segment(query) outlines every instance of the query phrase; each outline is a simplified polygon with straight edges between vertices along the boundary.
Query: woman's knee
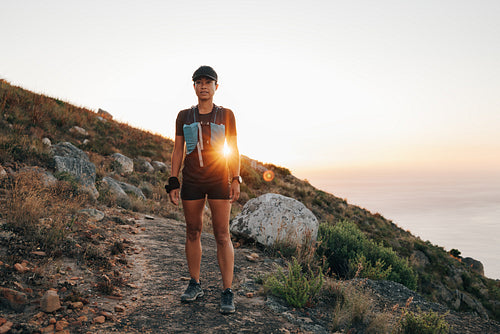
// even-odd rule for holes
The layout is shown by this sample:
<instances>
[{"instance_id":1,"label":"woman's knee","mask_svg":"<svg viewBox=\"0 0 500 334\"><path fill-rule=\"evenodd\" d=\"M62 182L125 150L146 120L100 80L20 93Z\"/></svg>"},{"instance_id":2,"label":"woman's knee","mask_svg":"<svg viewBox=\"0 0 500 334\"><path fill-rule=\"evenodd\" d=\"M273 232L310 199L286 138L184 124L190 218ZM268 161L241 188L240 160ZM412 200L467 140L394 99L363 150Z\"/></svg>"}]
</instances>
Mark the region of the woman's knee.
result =
<instances>
[{"instance_id":1,"label":"woman's knee","mask_svg":"<svg viewBox=\"0 0 500 334\"><path fill-rule=\"evenodd\" d=\"M189 241L195 241L200 240L201 236L201 229L195 228L187 228L186 231L186 236Z\"/></svg>"},{"instance_id":2,"label":"woman's knee","mask_svg":"<svg viewBox=\"0 0 500 334\"><path fill-rule=\"evenodd\" d=\"M230 234L229 231L219 231L221 232L214 231L215 239L217 244L220 245L225 245L231 242Z\"/></svg>"}]
</instances>

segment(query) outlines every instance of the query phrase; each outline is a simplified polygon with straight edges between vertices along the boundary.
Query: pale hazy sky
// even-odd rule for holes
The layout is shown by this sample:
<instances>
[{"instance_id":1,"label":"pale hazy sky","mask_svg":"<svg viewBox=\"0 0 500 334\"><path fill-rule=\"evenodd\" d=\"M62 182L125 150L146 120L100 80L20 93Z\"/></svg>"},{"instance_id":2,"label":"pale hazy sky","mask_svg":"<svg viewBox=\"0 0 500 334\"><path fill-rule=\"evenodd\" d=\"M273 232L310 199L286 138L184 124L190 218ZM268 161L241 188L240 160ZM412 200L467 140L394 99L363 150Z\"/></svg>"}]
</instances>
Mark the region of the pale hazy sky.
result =
<instances>
[{"instance_id":1,"label":"pale hazy sky","mask_svg":"<svg viewBox=\"0 0 500 334\"><path fill-rule=\"evenodd\" d=\"M214 103L233 109L236 115L241 153L264 162L270 162L290 168L298 177L307 178L312 170L330 170L338 168L419 167L500 168L500 1L441 0L319 1L188 1L46 1L2 0L0 4L0 76L13 84L95 110L102 108L114 115L116 119L173 138L176 112L196 103L191 80L192 72L200 65L212 65L219 74L220 84Z\"/></svg>"}]
</instances>

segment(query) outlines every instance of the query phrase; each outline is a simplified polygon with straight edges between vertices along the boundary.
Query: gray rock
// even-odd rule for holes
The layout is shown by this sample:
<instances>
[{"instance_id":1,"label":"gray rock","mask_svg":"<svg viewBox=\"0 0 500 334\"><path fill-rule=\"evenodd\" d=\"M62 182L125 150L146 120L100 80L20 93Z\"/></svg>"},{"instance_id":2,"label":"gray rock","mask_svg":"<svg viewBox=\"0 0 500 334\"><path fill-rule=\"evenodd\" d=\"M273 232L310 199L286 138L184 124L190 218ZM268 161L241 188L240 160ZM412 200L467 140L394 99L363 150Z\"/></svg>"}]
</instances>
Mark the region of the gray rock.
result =
<instances>
[{"instance_id":1,"label":"gray rock","mask_svg":"<svg viewBox=\"0 0 500 334\"><path fill-rule=\"evenodd\" d=\"M458 290L455 290L455 300L453 303L453 307L457 310L461 308L461 306L464 306L476 312L483 318L487 319L489 318L486 310L480 302L466 293Z\"/></svg>"},{"instance_id":2,"label":"gray rock","mask_svg":"<svg viewBox=\"0 0 500 334\"><path fill-rule=\"evenodd\" d=\"M162 162L158 161L152 161L152 163L151 164L155 171L163 173L166 173L168 170L168 168L166 164Z\"/></svg>"},{"instance_id":3,"label":"gray rock","mask_svg":"<svg viewBox=\"0 0 500 334\"><path fill-rule=\"evenodd\" d=\"M48 290L42 297L40 301L40 306L43 312L53 312L61 308L60 299L56 291L54 290Z\"/></svg>"},{"instance_id":4,"label":"gray rock","mask_svg":"<svg viewBox=\"0 0 500 334\"><path fill-rule=\"evenodd\" d=\"M319 224L313 213L297 200L277 194L268 193L257 198L255 198L246 203L241 213L232 220L230 230L234 234L253 239L259 243L268 246L274 245L276 242L294 245L299 245L309 241L316 241Z\"/></svg>"},{"instance_id":5,"label":"gray rock","mask_svg":"<svg viewBox=\"0 0 500 334\"><path fill-rule=\"evenodd\" d=\"M132 173L134 170L134 164L133 160L126 156L122 154L118 153L114 153L112 156L113 160L117 162L117 166L115 167L115 171L119 173L123 173L125 174Z\"/></svg>"},{"instance_id":6,"label":"gray rock","mask_svg":"<svg viewBox=\"0 0 500 334\"><path fill-rule=\"evenodd\" d=\"M0 165L0 179L6 177L8 175L4 168Z\"/></svg>"},{"instance_id":7,"label":"gray rock","mask_svg":"<svg viewBox=\"0 0 500 334\"><path fill-rule=\"evenodd\" d=\"M105 184L109 187L109 189L117 198L122 197L128 197L127 193L132 193L139 198L144 199L145 199L145 197L142 191L138 188L132 185L128 184L124 182L118 181L110 177L104 177L102 181Z\"/></svg>"},{"instance_id":8,"label":"gray rock","mask_svg":"<svg viewBox=\"0 0 500 334\"><path fill-rule=\"evenodd\" d=\"M86 191L91 195L94 200L99 196L98 192L95 186L96 174L96 168L94 164L89 161L87 154L70 143L68 142L64 142L50 147L54 155L55 167L56 171L61 172L66 172L74 176L76 180L80 183L84 191Z\"/></svg>"},{"instance_id":9,"label":"gray rock","mask_svg":"<svg viewBox=\"0 0 500 334\"><path fill-rule=\"evenodd\" d=\"M88 136L88 131L83 128L77 126L73 126L69 131L72 133L82 136Z\"/></svg>"},{"instance_id":10,"label":"gray rock","mask_svg":"<svg viewBox=\"0 0 500 334\"><path fill-rule=\"evenodd\" d=\"M143 158L138 158L134 160L134 167L135 171L143 173L152 173L155 171L153 167L150 162Z\"/></svg>"},{"instance_id":11,"label":"gray rock","mask_svg":"<svg viewBox=\"0 0 500 334\"><path fill-rule=\"evenodd\" d=\"M112 119L113 117L110 113L100 108L99 107L97 114L106 119Z\"/></svg>"},{"instance_id":12,"label":"gray rock","mask_svg":"<svg viewBox=\"0 0 500 334\"><path fill-rule=\"evenodd\" d=\"M484 276L484 268L483 264L479 261L469 257L467 257L462 259L462 262L468 266L471 270L480 274Z\"/></svg>"},{"instance_id":13,"label":"gray rock","mask_svg":"<svg viewBox=\"0 0 500 334\"><path fill-rule=\"evenodd\" d=\"M105 215L103 212L98 210L94 208L87 208L89 209L85 209L78 211L81 213L83 213L89 216L91 221L102 221L100 220L104 219Z\"/></svg>"}]
</instances>

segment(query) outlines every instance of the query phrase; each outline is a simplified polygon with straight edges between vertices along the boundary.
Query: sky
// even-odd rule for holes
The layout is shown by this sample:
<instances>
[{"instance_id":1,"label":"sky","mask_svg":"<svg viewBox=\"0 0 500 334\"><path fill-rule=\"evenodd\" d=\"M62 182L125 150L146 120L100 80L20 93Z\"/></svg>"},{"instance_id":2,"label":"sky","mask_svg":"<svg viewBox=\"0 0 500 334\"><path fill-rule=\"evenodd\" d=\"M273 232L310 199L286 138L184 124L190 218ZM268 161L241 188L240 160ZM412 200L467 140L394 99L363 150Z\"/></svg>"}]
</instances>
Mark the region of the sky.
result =
<instances>
[{"instance_id":1,"label":"sky","mask_svg":"<svg viewBox=\"0 0 500 334\"><path fill-rule=\"evenodd\" d=\"M190 76L199 65L211 65L219 74L219 87L213 102L233 110L236 115L240 153L255 159L289 168L298 177L310 179L338 170L439 169L499 170L500 164L500 2L496 0L342 1L295 0L259 1L134 1L2 0L0 7L0 77L16 85L94 110L102 107L118 120L173 139L174 123L178 111L197 103Z\"/></svg>"}]
</instances>

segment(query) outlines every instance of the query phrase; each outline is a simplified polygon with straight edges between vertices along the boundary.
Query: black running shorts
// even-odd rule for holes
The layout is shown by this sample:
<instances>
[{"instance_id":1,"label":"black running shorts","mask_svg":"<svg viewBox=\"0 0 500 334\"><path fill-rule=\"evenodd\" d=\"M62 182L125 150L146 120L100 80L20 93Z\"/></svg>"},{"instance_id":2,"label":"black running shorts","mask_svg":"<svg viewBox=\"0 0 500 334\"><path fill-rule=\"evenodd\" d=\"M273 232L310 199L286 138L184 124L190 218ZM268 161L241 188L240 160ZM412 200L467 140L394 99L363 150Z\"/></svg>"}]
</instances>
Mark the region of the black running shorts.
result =
<instances>
[{"instance_id":1,"label":"black running shorts","mask_svg":"<svg viewBox=\"0 0 500 334\"><path fill-rule=\"evenodd\" d=\"M221 199L228 200L230 193L230 184L226 181L221 181L203 185L195 184L183 183L181 189L181 200L193 200L204 199L206 195L210 199Z\"/></svg>"}]
</instances>

